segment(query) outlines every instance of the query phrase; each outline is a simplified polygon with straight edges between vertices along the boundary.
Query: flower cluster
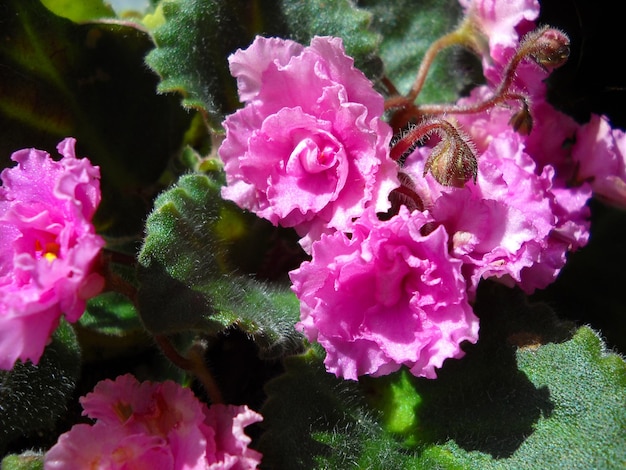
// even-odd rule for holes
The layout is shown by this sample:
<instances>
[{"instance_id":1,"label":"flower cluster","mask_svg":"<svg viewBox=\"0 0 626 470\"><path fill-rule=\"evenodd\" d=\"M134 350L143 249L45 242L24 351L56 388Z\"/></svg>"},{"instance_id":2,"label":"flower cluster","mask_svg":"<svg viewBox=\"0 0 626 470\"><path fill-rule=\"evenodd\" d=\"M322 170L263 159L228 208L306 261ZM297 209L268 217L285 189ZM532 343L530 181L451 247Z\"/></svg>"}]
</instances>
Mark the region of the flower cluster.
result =
<instances>
[{"instance_id":1,"label":"flower cluster","mask_svg":"<svg viewBox=\"0 0 626 470\"><path fill-rule=\"evenodd\" d=\"M100 251L105 241L96 233L91 221L100 201L99 170L86 159L78 159L75 155L75 139L67 138L58 145L58 151L64 157L56 162L44 150L26 149L15 152L11 158L19 165L4 170L1 175L0 206L0 369L11 369L17 360L38 362L49 339L63 315L69 322L75 322L83 314L87 300L100 292L104 284L103 278L96 270Z\"/></svg>"},{"instance_id":2,"label":"flower cluster","mask_svg":"<svg viewBox=\"0 0 626 470\"><path fill-rule=\"evenodd\" d=\"M98 383L93 391L80 399L85 415L94 420L95 424L76 424L67 432L61 435L57 443L46 453L44 465L45 470L98 468L117 469L203 469L230 469L243 470L257 468L262 456L247 446L252 440L243 432L246 426L262 420L262 416L243 405L239 406L216 404L208 407L194 396L193 392L171 381L156 383L147 381L139 383L133 375L125 374L113 380L108 379Z\"/></svg>"},{"instance_id":3,"label":"flower cluster","mask_svg":"<svg viewBox=\"0 0 626 470\"><path fill-rule=\"evenodd\" d=\"M311 259L289 274L301 306L301 321L295 326L326 349L326 370L350 380L364 374L387 375L405 364L415 376L434 377L445 359L462 357L461 342L478 340L478 321L470 308L480 279L491 278L529 293L553 283L566 261L568 253L585 245L589 237L589 212L587 204L593 193L624 206L626 140L623 132L611 129L605 118L594 116L589 124L579 125L547 103L545 78L568 58L569 42L562 32L548 28L533 29L540 8L536 1L518 0L511 2L460 1L466 12L462 44L482 56L487 83L452 105L416 106L408 99L387 100L402 107L400 115L423 119L388 149L388 128L381 120L381 100L348 60L338 39L315 37L308 48L280 39L257 38L249 48L231 55L230 62L244 107L226 119L226 138L219 152L224 161L228 185L222 195L274 223L296 228ZM434 132L439 138L423 143ZM393 170L388 162L398 160Z\"/></svg>"}]
</instances>

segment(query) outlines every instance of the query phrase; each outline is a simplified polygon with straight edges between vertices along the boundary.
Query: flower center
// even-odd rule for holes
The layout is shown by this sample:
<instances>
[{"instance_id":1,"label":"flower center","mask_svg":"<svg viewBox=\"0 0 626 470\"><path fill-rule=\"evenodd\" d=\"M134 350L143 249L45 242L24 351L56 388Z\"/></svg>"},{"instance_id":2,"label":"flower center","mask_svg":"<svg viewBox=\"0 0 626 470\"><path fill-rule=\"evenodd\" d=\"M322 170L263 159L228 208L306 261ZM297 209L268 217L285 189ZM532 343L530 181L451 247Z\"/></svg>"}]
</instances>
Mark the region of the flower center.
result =
<instances>
[{"instance_id":1,"label":"flower center","mask_svg":"<svg viewBox=\"0 0 626 470\"><path fill-rule=\"evenodd\" d=\"M43 243L36 239L35 244L35 252L41 257L52 263L58 256L60 247L57 243L53 242L45 242Z\"/></svg>"},{"instance_id":2,"label":"flower center","mask_svg":"<svg viewBox=\"0 0 626 470\"><path fill-rule=\"evenodd\" d=\"M117 401L113 406L113 410L115 414L120 421L121 424L123 424L131 417L133 413L133 409L131 405L120 401Z\"/></svg>"},{"instance_id":3,"label":"flower center","mask_svg":"<svg viewBox=\"0 0 626 470\"><path fill-rule=\"evenodd\" d=\"M294 149L290 160L296 157L303 169L309 173L320 173L332 167L335 163L337 150L335 146L327 142L321 145L311 138L303 138Z\"/></svg>"}]
</instances>

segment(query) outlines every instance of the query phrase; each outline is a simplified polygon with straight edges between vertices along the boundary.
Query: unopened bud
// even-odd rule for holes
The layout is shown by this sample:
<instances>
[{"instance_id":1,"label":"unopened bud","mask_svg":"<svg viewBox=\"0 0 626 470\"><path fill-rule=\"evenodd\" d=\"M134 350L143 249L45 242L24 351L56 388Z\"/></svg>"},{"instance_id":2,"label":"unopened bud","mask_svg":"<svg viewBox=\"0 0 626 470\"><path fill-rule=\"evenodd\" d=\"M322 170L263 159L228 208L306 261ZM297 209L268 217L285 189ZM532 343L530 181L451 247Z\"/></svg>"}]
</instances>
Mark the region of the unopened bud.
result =
<instances>
[{"instance_id":1,"label":"unopened bud","mask_svg":"<svg viewBox=\"0 0 626 470\"><path fill-rule=\"evenodd\" d=\"M520 110L513 115L509 121L509 125L511 125L515 131L521 135L528 135L531 133L533 125L533 119L528 106L526 102L524 102L521 110Z\"/></svg>"},{"instance_id":2,"label":"unopened bud","mask_svg":"<svg viewBox=\"0 0 626 470\"><path fill-rule=\"evenodd\" d=\"M424 171L424 175L429 171L438 182L445 186L463 187L471 178L475 183L477 176L477 161L474 153L468 144L459 135L448 135L441 140L433 149L425 164Z\"/></svg>"},{"instance_id":3,"label":"unopened bud","mask_svg":"<svg viewBox=\"0 0 626 470\"><path fill-rule=\"evenodd\" d=\"M563 32L557 29L548 27L545 27L536 31L532 32L525 38L525 43L527 40L530 48L529 56L542 67L548 69L553 69L562 66L568 59L570 51L570 41L567 35Z\"/></svg>"}]
</instances>

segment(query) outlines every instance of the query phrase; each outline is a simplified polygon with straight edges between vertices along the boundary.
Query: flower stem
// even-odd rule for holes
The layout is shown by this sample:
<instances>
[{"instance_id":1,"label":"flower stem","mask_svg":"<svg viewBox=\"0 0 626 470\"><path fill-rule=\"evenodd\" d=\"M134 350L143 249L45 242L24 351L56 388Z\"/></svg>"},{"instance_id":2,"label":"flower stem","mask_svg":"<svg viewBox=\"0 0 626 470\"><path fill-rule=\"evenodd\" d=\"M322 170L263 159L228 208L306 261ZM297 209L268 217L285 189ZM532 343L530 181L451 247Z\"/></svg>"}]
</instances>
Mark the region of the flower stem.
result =
<instances>
[{"instance_id":1,"label":"flower stem","mask_svg":"<svg viewBox=\"0 0 626 470\"><path fill-rule=\"evenodd\" d=\"M223 398L216 381L208 369L204 360L204 353L206 349L204 343L199 341L195 342L189 350L187 358L181 355L172 344L168 337L164 335L155 335L155 339L162 351L171 362L180 368L191 373L198 379L205 389L212 404L223 403Z\"/></svg>"},{"instance_id":2,"label":"flower stem","mask_svg":"<svg viewBox=\"0 0 626 470\"><path fill-rule=\"evenodd\" d=\"M466 36L464 30L460 28L449 33L441 37L431 44L424 56L421 62L415 79L409 92L406 96L395 95L386 100L385 105L385 109L389 109L412 106L415 100L421 91L426 80L430 68L437 54L444 49L457 44L461 44L465 42Z\"/></svg>"},{"instance_id":3,"label":"flower stem","mask_svg":"<svg viewBox=\"0 0 626 470\"><path fill-rule=\"evenodd\" d=\"M410 91L406 97L409 102L414 102L421 91L425 82L429 70L437 54L446 48L458 44L463 43L465 36L461 31L455 30L437 39L429 48L426 52L418 70L416 77Z\"/></svg>"}]
</instances>

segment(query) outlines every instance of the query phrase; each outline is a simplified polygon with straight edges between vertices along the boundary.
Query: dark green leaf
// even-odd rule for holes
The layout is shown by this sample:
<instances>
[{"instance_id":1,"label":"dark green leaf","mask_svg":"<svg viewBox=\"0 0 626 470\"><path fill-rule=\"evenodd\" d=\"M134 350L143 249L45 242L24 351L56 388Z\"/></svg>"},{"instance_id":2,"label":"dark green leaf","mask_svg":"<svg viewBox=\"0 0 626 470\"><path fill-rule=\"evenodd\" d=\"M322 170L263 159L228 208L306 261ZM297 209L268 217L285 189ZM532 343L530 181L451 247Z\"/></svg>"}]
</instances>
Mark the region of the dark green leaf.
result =
<instances>
[{"instance_id":1,"label":"dark green leaf","mask_svg":"<svg viewBox=\"0 0 626 470\"><path fill-rule=\"evenodd\" d=\"M293 326L299 317L299 304L294 294L282 283L263 283L246 276L232 272L233 268L229 254L233 238L241 237L250 228L246 226L237 228L239 223L246 218L233 205L222 200L219 192L221 185L208 176L191 174L182 177L177 184L156 199L154 209L146 223L146 237L139 256L140 267L138 273L141 286L139 293L140 314L144 324L152 333L159 334L193 331L213 334L235 325L254 338L262 353L269 356L280 355L299 347L300 339ZM256 245L257 249L264 245L261 237Z\"/></svg>"},{"instance_id":2,"label":"dark green leaf","mask_svg":"<svg viewBox=\"0 0 626 470\"><path fill-rule=\"evenodd\" d=\"M122 294L110 291L88 300L87 309L76 326L76 331L83 350L83 357L85 362L107 359L129 354L133 351L141 351L153 344L153 340L146 332L134 306L130 300Z\"/></svg>"},{"instance_id":3,"label":"dark green leaf","mask_svg":"<svg viewBox=\"0 0 626 470\"><path fill-rule=\"evenodd\" d=\"M130 27L102 24L79 25L53 14L38 1L6 0L0 4L0 118L0 167L8 166L10 154L18 149L36 147L56 156L56 144L66 136L77 137L77 154L88 158L102 169L102 191L106 194L97 216L98 230L114 235L139 235L149 206L146 202L146 194L162 173L168 160L178 149L190 118L172 97L158 97L154 92L158 79L144 64L144 56L153 45L148 34Z\"/></svg>"},{"instance_id":4,"label":"dark green leaf","mask_svg":"<svg viewBox=\"0 0 626 470\"><path fill-rule=\"evenodd\" d=\"M154 31L154 40L157 47L146 56L146 63L161 76L158 91L162 93L180 92L183 97L182 106L203 111L211 128L220 129L224 115L238 107L235 82L229 74L227 59L228 55L247 42L249 37L243 25L238 19L240 15L232 8L234 3L212 0L179 0L165 3L163 9L166 23Z\"/></svg>"},{"instance_id":5,"label":"dark green leaf","mask_svg":"<svg viewBox=\"0 0 626 470\"><path fill-rule=\"evenodd\" d=\"M287 27L288 36L303 44L308 44L311 38L316 35L321 36L327 35L341 37L344 43L346 53L355 59L355 65L370 77L375 78L380 76L382 72L382 64L376 54L381 37L369 29L374 16L369 12L363 9L356 8L353 2L346 0L339 0L331 2L323 0L316 0L304 2L296 0L283 0L278 2Z\"/></svg>"},{"instance_id":6,"label":"dark green leaf","mask_svg":"<svg viewBox=\"0 0 626 470\"><path fill-rule=\"evenodd\" d=\"M380 446L380 427L368 412L357 382L345 381L326 373L322 361L322 355L312 349L301 355L285 359L286 373L268 383L265 389L269 398L261 410L264 417L263 426L265 430L258 447L263 454L263 464L270 468L289 470L320 468L354 468L362 445L367 445L366 437L378 439L375 445ZM317 464L326 459L332 459L341 465L329 467ZM380 453L381 462L394 468L384 454ZM385 443L394 446L393 440ZM376 468L364 466L358 468Z\"/></svg>"},{"instance_id":7,"label":"dark green leaf","mask_svg":"<svg viewBox=\"0 0 626 470\"><path fill-rule=\"evenodd\" d=\"M147 64L160 75L159 92L166 93L176 92L181 94L183 106L200 110L205 113L209 125L215 130L221 130L221 123L225 116L239 107L235 81L231 76L228 68L227 57L237 49L248 47L256 34L290 38L307 45L314 35L335 35L343 38L347 53L355 58L355 64L371 75L379 75L381 71L380 63L374 55L380 37L367 29L372 17L366 11L357 9L347 0L328 2L318 0L307 2L293 0L253 1L235 0L176 0L162 4L166 22L152 33L157 47L146 57Z\"/></svg>"},{"instance_id":8,"label":"dark green leaf","mask_svg":"<svg viewBox=\"0 0 626 470\"><path fill-rule=\"evenodd\" d=\"M386 75L401 93L405 94L410 90L425 52L435 40L453 30L461 18L461 10L458 0L422 0L418 2L407 0L389 2L382 0L359 0L358 5L372 12L373 20L371 28L383 37L378 53L383 62ZM470 83L475 82L476 78L468 75L469 71L478 64L474 57L457 48L443 50L436 58L429 71L428 78L416 102L420 103L455 102L460 92Z\"/></svg>"},{"instance_id":9,"label":"dark green leaf","mask_svg":"<svg viewBox=\"0 0 626 470\"><path fill-rule=\"evenodd\" d=\"M81 354L73 329L63 321L54 334L51 344L47 346L38 364L18 362L11 371L0 371L0 455L4 452L13 439L22 436L28 436L41 430L46 438L54 438L51 432L55 427L55 423L67 410L68 401L74 391L79 377Z\"/></svg>"}]
</instances>

